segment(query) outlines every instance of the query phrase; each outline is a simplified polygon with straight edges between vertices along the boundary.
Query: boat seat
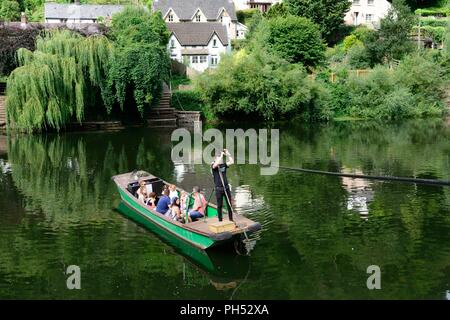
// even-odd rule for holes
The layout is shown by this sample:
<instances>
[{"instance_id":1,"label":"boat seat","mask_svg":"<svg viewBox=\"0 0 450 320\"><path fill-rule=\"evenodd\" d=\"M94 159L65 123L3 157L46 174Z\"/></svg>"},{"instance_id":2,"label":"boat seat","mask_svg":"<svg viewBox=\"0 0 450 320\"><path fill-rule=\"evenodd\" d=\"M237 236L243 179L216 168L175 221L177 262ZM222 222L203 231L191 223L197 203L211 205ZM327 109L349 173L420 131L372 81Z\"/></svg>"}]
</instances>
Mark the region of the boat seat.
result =
<instances>
[{"instance_id":1,"label":"boat seat","mask_svg":"<svg viewBox=\"0 0 450 320\"><path fill-rule=\"evenodd\" d=\"M163 189L164 183L161 179L157 178L153 178L151 179L145 180L146 184L147 192L154 192L158 195L160 195L161 194ZM136 193L139 188L139 182L137 181L128 184L127 189L133 196L137 197L137 193Z\"/></svg>"}]
</instances>

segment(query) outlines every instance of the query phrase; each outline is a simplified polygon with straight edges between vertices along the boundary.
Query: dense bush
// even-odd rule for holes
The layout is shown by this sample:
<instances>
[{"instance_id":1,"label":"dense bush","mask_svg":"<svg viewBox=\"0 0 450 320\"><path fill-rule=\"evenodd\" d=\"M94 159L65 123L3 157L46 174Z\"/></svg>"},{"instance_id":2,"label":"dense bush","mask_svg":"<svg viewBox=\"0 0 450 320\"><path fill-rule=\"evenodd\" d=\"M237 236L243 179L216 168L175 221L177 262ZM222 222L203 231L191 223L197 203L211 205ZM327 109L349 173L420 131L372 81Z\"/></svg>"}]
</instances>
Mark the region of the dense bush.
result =
<instances>
[{"instance_id":1,"label":"dense bush","mask_svg":"<svg viewBox=\"0 0 450 320\"><path fill-rule=\"evenodd\" d=\"M240 10L236 11L236 15L239 22L245 25L252 19L254 15L259 15L260 13L261 12L257 9L247 9L243 10Z\"/></svg>"},{"instance_id":2,"label":"dense bush","mask_svg":"<svg viewBox=\"0 0 450 320\"><path fill-rule=\"evenodd\" d=\"M34 50L35 46L35 42L37 37L42 29L38 27L25 29L17 28L12 27L0 26L0 75L9 75L11 71L17 67L16 52L19 48L25 48L30 50Z\"/></svg>"},{"instance_id":3,"label":"dense bush","mask_svg":"<svg viewBox=\"0 0 450 320\"><path fill-rule=\"evenodd\" d=\"M367 119L376 119L391 120L412 117L441 116L445 110L442 100L445 90L445 79L438 66L432 61L418 55L407 56L397 69L393 70L383 66L377 66L366 76L357 77L356 75L343 72L339 74L337 83L330 85L331 99L330 103L333 105L335 114Z\"/></svg>"},{"instance_id":4,"label":"dense bush","mask_svg":"<svg viewBox=\"0 0 450 320\"><path fill-rule=\"evenodd\" d=\"M301 63L306 66L311 67L318 65L324 60L325 45L323 44L318 26L306 18L289 15L285 17L277 17L270 19L263 19L259 24L251 41L251 49L256 51L263 50L267 50L283 58L292 63Z\"/></svg>"},{"instance_id":5,"label":"dense bush","mask_svg":"<svg viewBox=\"0 0 450 320\"><path fill-rule=\"evenodd\" d=\"M291 14L308 18L320 26L320 30L323 38L329 40L331 39L333 35L339 28L343 24L345 15L351 6L351 2L347 0L286 0L282 3L287 7L287 11Z\"/></svg>"},{"instance_id":6,"label":"dense bush","mask_svg":"<svg viewBox=\"0 0 450 320\"><path fill-rule=\"evenodd\" d=\"M244 115L254 116L267 120L276 120L284 118L289 118L296 115L311 119L321 119L328 118L329 114L326 109L326 105L322 96L323 92L319 85L308 79L306 71L300 64L290 64L285 60L263 51L248 53L241 51L231 56L223 57L217 69L212 72L203 74L197 79L196 84L201 93L203 101L205 101L205 113L211 117L218 116L235 118Z\"/></svg>"},{"instance_id":7,"label":"dense bush","mask_svg":"<svg viewBox=\"0 0 450 320\"><path fill-rule=\"evenodd\" d=\"M174 108L187 111L203 111L204 105L200 92L196 90L180 90L178 91L174 91L172 95L171 103Z\"/></svg>"}]
</instances>

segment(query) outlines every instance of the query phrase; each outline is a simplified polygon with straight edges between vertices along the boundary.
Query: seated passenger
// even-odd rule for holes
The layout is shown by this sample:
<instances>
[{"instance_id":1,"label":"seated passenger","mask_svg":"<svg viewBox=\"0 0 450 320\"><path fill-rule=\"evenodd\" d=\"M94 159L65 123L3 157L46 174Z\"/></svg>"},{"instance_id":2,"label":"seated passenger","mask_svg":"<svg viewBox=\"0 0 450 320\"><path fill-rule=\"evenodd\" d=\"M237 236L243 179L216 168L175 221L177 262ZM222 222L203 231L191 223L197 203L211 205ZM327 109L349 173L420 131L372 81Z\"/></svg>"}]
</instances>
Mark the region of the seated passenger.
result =
<instances>
[{"instance_id":1,"label":"seated passenger","mask_svg":"<svg viewBox=\"0 0 450 320\"><path fill-rule=\"evenodd\" d=\"M179 198L174 198L171 205L171 216L173 220L177 220L181 222L183 221L181 215L180 206L180 202Z\"/></svg>"},{"instance_id":2,"label":"seated passenger","mask_svg":"<svg viewBox=\"0 0 450 320\"><path fill-rule=\"evenodd\" d=\"M139 200L140 201L145 204L148 198L148 195L146 186L146 182L143 180L142 179L139 183L139 188L136 192L137 196Z\"/></svg>"},{"instance_id":3,"label":"seated passenger","mask_svg":"<svg viewBox=\"0 0 450 320\"><path fill-rule=\"evenodd\" d=\"M203 217L204 217L204 213L206 209L206 205L207 205L205 198L200 192L200 188L198 186L194 186L192 196L194 200L194 204L192 209L189 212L188 218L189 222L191 222Z\"/></svg>"},{"instance_id":4,"label":"seated passenger","mask_svg":"<svg viewBox=\"0 0 450 320\"><path fill-rule=\"evenodd\" d=\"M168 189L164 189L162 194L163 194L161 198L159 200L156 206L156 210L157 212L162 214L165 215L168 213L170 213L170 208L171 202L169 196L169 191Z\"/></svg>"},{"instance_id":5,"label":"seated passenger","mask_svg":"<svg viewBox=\"0 0 450 320\"><path fill-rule=\"evenodd\" d=\"M185 212L187 207L188 195L186 191L182 191L181 193L180 202L180 208L181 212Z\"/></svg>"},{"instance_id":6,"label":"seated passenger","mask_svg":"<svg viewBox=\"0 0 450 320\"><path fill-rule=\"evenodd\" d=\"M168 188L170 192L169 197L171 200L172 202L175 198L179 198L179 195L177 189L176 191L176 186L174 184L170 184Z\"/></svg>"},{"instance_id":7,"label":"seated passenger","mask_svg":"<svg viewBox=\"0 0 450 320\"><path fill-rule=\"evenodd\" d=\"M152 208L155 208L157 204L158 200L157 198L157 194L155 192L151 192L150 194L149 192L147 204L148 205Z\"/></svg>"}]
</instances>

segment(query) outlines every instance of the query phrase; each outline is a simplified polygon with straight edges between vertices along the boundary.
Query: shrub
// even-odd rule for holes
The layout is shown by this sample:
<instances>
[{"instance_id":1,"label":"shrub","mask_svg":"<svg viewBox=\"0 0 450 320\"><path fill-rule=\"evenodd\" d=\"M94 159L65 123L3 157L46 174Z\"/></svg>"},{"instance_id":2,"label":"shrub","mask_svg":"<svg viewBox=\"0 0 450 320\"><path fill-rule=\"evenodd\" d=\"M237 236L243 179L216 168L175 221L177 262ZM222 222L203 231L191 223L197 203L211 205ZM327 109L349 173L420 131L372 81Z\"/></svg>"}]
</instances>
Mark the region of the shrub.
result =
<instances>
[{"instance_id":1,"label":"shrub","mask_svg":"<svg viewBox=\"0 0 450 320\"><path fill-rule=\"evenodd\" d=\"M315 66L321 63L324 59L325 45L323 44L318 26L306 18L293 16L279 17L271 19L266 19L262 20L258 27L253 40L253 48L263 47L275 54L292 63L302 63L306 66Z\"/></svg>"},{"instance_id":2,"label":"shrub","mask_svg":"<svg viewBox=\"0 0 450 320\"><path fill-rule=\"evenodd\" d=\"M204 107L204 103L201 96L200 92L195 90L180 90L178 91L174 91L172 95L171 103L174 108L183 110L188 111L203 111Z\"/></svg>"},{"instance_id":3,"label":"shrub","mask_svg":"<svg viewBox=\"0 0 450 320\"><path fill-rule=\"evenodd\" d=\"M261 51L248 54L242 51L229 56L223 57L217 69L199 76L196 81L196 86L201 93L205 106L206 113L215 116L234 118L246 115L267 120L276 120L296 115L300 115L309 118L321 119L328 116L315 108L326 105L322 96L323 92L313 81L308 80L306 70L300 64L291 64L275 55Z\"/></svg>"}]
</instances>

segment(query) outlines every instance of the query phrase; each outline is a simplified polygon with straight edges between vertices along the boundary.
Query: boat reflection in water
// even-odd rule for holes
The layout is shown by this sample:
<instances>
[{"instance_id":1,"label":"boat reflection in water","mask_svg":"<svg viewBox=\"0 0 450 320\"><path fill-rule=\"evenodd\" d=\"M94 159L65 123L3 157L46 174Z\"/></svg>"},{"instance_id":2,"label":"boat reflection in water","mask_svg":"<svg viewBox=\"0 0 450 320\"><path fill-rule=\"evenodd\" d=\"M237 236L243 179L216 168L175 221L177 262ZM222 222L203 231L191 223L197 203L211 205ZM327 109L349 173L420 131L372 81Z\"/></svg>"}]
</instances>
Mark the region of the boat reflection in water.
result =
<instances>
[{"instance_id":1,"label":"boat reflection in water","mask_svg":"<svg viewBox=\"0 0 450 320\"><path fill-rule=\"evenodd\" d=\"M197 270L205 275L208 279L211 285L218 290L223 290L236 289L245 279L250 266L249 256L238 254L232 249L233 243L228 246L221 246L208 251L202 250L191 245L175 236L160 229L152 224L149 224L144 227L157 235L159 239L173 248L175 252L182 255L189 264L194 266ZM121 202L116 210L127 218L133 218L134 212L123 202ZM141 225L139 221L133 220Z\"/></svg>"}]
</instances>

